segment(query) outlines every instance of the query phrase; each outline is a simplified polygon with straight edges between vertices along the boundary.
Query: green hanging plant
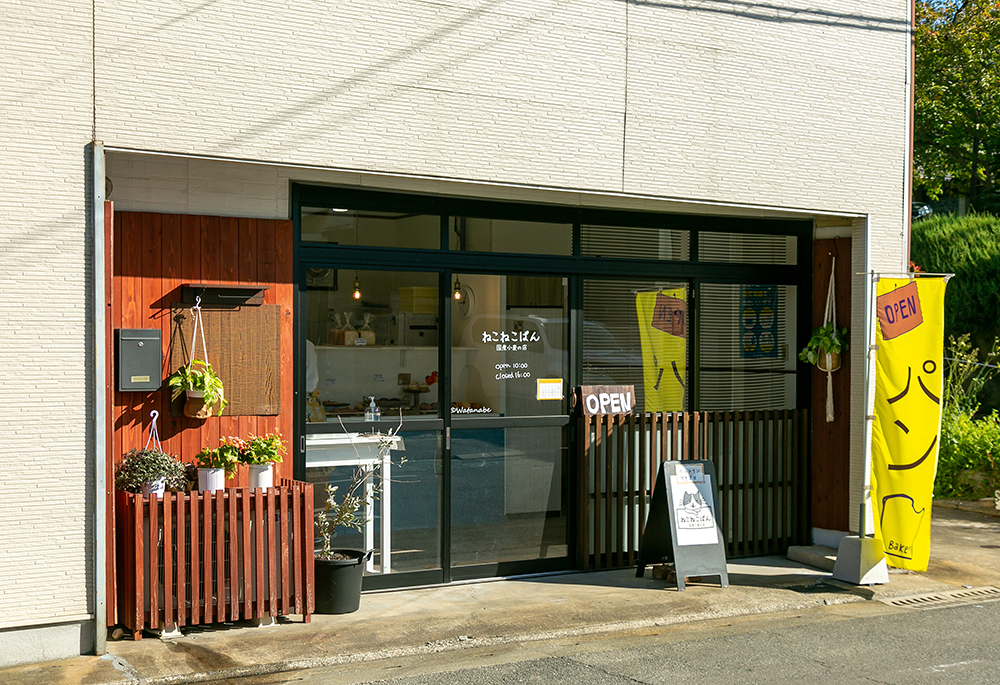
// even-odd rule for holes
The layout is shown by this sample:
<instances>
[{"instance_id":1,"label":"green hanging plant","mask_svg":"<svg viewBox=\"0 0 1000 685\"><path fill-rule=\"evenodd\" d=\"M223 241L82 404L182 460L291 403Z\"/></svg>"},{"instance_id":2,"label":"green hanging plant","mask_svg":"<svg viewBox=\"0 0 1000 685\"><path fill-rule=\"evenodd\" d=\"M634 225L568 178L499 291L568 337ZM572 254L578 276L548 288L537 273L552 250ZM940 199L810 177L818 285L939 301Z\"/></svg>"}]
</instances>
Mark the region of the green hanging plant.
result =
<instances>
[{"instance_id":1,"label":"green hanging plant","mask_svg":"<svg viewBox=\"0 0 1000 685\"><path fill-rule=\"evenodd\" d=\"M202 392L205 406L210 408L218 404L218 415L221 415L228 403L224 396L224 387L222 381L214 371L210 363L199 359L193 359L186 365L181 367L167 379L167 384L172 392L172 399L176 400L183 392Z\"/></svg>"},{"instance_id":2,"label":"green hanging plant","mask_svg":"<svg viewBox=\"0 0 1000 685\"><path fill-rule=\"evenodd\" d=\"M807 345L799 352L798 357L801 361L811 364L815 364L827 354L839 354L843 351L848 349L848 328L837 329L834 321L830 321L826 324L815 329Z\"/></svg>"},{"instance_id":3,"label":"green hanging plant","mask_svg":"<svg viewBox=\"0 0 1000 685\"><path fill-rule=\"evenodd\" d=\"M146 449L132 449L124 455L115 472L115 486L117 490L134 493L140 493L145 485L163 480L167 489L183 490L186 485L186 466L173 456L158 449L144 448Z\"/></svg>"}]
</instances>

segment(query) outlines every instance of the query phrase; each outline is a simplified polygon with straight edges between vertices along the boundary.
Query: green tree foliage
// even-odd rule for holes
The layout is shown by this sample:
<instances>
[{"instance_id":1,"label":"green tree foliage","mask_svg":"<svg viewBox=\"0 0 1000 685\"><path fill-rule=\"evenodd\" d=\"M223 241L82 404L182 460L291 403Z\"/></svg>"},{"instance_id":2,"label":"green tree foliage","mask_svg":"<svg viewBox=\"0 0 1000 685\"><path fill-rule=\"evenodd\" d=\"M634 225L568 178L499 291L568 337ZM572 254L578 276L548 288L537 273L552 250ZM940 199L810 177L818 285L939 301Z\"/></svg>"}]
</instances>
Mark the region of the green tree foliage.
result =
<instances>
[{"instance_id":1,"label":"green tree foliage","mask_svg":"<svg viewBox=\"0 0 1000 685\"><path fill-rule=\"evenodd\" d=\"M914 185L935 199L944 193L966 195L974 199L979 198L978 208L990 208L995 199L995 176L1000 158L1000 0L916 0L915 48L916 52L914 146Z\"/></svg>"},{"instance_id":2,"label":"green tree foliage","mask_svg":"<svg viewBox=\"0 0 1000 685\"><path fill-rule=\"evenodd\" d=\"M911 259L925 271L956 273L946 288L945 313L945 335L959 336L969 332L974 346L988 350L1000 332L1000 218L987 214L972 214L964 217L947 215L935 216L914 223L912 228Z\"/></svg>"}]
</instances>

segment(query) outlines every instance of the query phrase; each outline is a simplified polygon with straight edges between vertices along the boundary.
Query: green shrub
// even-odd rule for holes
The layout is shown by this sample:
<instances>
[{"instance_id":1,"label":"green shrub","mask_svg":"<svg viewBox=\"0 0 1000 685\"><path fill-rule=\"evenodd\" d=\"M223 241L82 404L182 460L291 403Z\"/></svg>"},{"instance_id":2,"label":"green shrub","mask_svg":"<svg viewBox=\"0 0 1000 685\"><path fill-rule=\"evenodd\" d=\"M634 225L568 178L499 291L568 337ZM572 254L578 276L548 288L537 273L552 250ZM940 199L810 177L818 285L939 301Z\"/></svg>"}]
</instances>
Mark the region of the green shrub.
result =
<instances>
[{"instance_id":1,"label":"green shrub","mask_svg":"<svg viewBox=\"0 0 1000 685\"><path fill-rule=\"evenodd\" d=\"M991 496L1000 488L1000 415L995 412L980 419L973 419L965 414L958 414L942 424L941 439L938 461L938 468L934 491L936 496L948 498L975 499Z\"/></svg>"},{"instance_id":2,"label":"green shrub","mask_svg":"<svg viewBox=\"0 0 1000 685\"><path fill-rule=\"evenodd\" d=\"M956 339L951 336L945 350L944 396L937 470L934 492L937 497L975 499L990 496L1000 487L1000 415L995 411L981 418L974 418L980 407L978 396L984 386L996 372L995 366L1000 353L996 340L991 351L985 355L985 363L979 362L979 350L972 347L967 334Z\"/></svg>"}]
</instances>

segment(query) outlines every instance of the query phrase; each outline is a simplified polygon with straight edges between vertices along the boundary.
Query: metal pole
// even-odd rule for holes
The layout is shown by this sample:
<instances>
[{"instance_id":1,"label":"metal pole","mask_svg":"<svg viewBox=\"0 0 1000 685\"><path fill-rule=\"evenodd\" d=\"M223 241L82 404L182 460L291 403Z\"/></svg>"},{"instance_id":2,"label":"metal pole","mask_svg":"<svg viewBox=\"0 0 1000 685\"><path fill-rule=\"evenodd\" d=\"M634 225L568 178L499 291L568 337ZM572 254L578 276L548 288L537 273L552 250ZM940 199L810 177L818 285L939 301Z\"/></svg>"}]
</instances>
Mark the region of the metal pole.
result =
<instances>
[{"instance_id":1,"label":"metal pole","mask_svg":"<svg viewBox=\"0 0 1000 685\"><path fill-rule=\"evenodd\" d=\"M874 417L872 403L872 368L873 356L876 347L875 342L874 320L875 288L878 278L871 265L871 248L870 217L866 221L865 250L865 266L869 280L869 284L865 291L865 338L864 397L863 405L865 414L863 467L861 481L861 501L858 531L861 538L867 537L867 512L866 501L870 493L872 456L871 450L872 432Z\"/></svg>"}]
</instances>

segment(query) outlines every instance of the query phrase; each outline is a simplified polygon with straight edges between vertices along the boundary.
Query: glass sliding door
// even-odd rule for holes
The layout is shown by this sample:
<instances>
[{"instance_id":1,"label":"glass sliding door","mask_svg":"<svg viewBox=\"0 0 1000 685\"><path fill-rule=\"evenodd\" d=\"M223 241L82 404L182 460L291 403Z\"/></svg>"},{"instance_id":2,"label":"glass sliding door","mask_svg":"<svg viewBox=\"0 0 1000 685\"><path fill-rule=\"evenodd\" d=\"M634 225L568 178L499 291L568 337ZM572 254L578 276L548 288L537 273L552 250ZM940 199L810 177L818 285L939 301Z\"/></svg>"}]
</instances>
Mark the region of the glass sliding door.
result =
<instances>
[{"instance_id":1,"label":"glass sliding door","mask_svg":"<svg viewBox=\"0 0 1000 685\"><path fill-rule=\"evenodd\" d=\"M493 566L567 557L568 499L565 487L568 463L567 442L569 379L567 278L458 274L452 286L451 375L451 567Z\"/></svg>"},{"instance_id":2,"label":"glass sliding door","mask_svg":"<svg viewBox=\"0 0 1000 685\"><path fill-rule=\"evenodd\" d=\"M368 572L380 574L441 569L441 501L443 489L440 436L443 425L438 408L438 385L428 381L439 367L439 273L311 268L306 270L306 479L315 484L315 506L321 509L326 499L326 485L338 486L338 498L344 495L358 465L365 465L378 456L378 440L370 434L402 428L380 475L369 484L378 495L362 531L345 528L336 530L336 547L375 550ZM379 411L379 421L365 414L373 400Z\"/></svg>"}]
</instances>

